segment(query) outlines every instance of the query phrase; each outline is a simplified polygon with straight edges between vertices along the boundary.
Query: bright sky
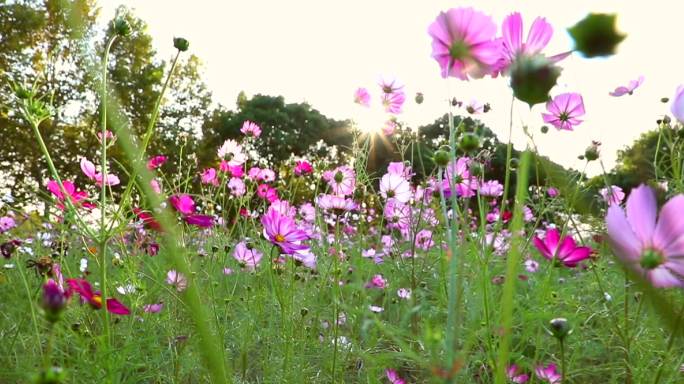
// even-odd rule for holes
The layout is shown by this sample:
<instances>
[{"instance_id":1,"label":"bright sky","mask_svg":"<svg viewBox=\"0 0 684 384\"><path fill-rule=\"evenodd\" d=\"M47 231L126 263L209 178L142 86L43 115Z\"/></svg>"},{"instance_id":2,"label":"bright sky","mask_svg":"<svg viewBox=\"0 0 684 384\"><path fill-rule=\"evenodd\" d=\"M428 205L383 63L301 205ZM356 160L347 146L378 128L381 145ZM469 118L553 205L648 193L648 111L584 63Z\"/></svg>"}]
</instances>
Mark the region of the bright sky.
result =
<instances>
[{"instance_id":1,"label":"bright sky","mask_svg":"<svg viewBox=\"0 0 684 384\"><path fill-rule=\"evenodd\" d=\"M172 38L180 35L190 40L190 51L202 59L205 65L205 79L218 102L233 109L238 92L244 90L249 96L258 93L285 96L287 102L306 101L326 115L337 119L350 118L365 124L361 108L352 102L354 90L361 85L370 89L377 109L377 83L381 77L393 76L404 84L409 98L401 120L413 125L429 123L446 112L446 101L450 96L466 102L473 98L492 104L493 111L479 116L504 142L507 138L511 92L504 78L469 81L449 80L449 86L439 75L438 64L430 57L431 49L427 28L440 11L459 6L473 6L493 16L498 25L510 12L519 11L523 14L525 37L533 18L543 15L554 26L555 34L546 51L549 55L571 50L571 42L566 30L590 12L618 13L618 28L629 35L612 58L587 60L575 55L562 62L563 72L551 95L571 91L583 94L587 112L584 122L573 132L551 130L545 135L540 134L542 104L530 111L526 104L517 101L514 111L514 142L519 148L527 143L521 128L525 124L531 127L541 153L564 165L580 169L584 163L576 159L594 139L602 142L602 156L608 169L614 165L617 150L631 143L641 132L656 128L656 120L670 109L659 101L662 96L671 97L684 77L677 69L684 61L684 49L672 49L684 9L684 2L663 0L639 1L595 0L551 1L547 0L521 1L480 0L467 2L431 0L413 1L381 0L312 1L252 0L247 1L173 0L102 0L102 20L110 20L118 3L135 9L136 14L147 22L157 50L165 57L173 55ZM607 94L616 87L640 76L645 75L645 82L633 95L614 98ZM413 95L419 91L425 94L423 105L413 103ZM591 175L600 172L599 164L591 164L588 171Z\"/></svg>"}]
</instances>

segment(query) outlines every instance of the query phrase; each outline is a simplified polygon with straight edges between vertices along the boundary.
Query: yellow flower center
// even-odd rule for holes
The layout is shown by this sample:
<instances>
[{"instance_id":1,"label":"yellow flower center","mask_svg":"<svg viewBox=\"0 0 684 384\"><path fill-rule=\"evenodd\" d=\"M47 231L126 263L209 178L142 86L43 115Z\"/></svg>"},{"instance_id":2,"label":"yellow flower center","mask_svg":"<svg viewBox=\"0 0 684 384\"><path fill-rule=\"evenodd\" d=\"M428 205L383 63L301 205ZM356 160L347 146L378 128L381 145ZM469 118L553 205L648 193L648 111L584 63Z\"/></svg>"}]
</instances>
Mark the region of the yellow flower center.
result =
<instances>
[{"instance_id":1,"label":"yellow flower center","mask_svg":"<svg viewBox=\"0 0 684 384\"><path fill-rule=\"evenodd\" d=\"M283 242L285 241L285 237L284 236L280 234L276 234L275 238L276 242Z\"/></svg>"}]
</instances>

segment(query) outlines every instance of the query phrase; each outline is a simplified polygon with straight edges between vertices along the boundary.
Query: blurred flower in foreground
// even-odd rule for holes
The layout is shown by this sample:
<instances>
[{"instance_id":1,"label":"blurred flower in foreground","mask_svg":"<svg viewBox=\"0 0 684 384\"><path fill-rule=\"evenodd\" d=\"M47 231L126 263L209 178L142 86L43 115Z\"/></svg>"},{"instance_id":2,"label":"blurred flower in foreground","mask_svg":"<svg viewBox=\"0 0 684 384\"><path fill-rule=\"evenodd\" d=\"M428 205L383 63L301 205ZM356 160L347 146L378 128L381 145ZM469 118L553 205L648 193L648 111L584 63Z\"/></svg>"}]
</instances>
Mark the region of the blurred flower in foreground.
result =
<instances>
[{"instance_id":1,"label":"blurred flower in foreground","mask_svg":"<svg viewBox=\"0 0 684 384\"><path fill-rule=\"evenodd\" d=\"M684 253L684 199L684 195L678 195L670 199L662 208L658 214L656 195L650 187L642 185L631 191L626 204L626 211L617 205L610 206L606 218L607 230L610 242L615 253L626 265L640 275L646 277L655 287L684 287L684 261L681 257Z\"/></svg>"},{"instance_id":2,"label":"blurred flower in foreground","mask_svg":"<svg viewBox=\"0 0 684 384\"><path fill-rule=\"evenodd\" d=\"M482 12L469 8L454 8L439 14L436 19L429 27L428 32L432 39L432 56L438 63L441 69L441 75L445 78L451 76L466 80L470 77L482 77L490 73L500 57L500 44L496 37L497 27L492 18Z\"/></svg>"}]
</instances>

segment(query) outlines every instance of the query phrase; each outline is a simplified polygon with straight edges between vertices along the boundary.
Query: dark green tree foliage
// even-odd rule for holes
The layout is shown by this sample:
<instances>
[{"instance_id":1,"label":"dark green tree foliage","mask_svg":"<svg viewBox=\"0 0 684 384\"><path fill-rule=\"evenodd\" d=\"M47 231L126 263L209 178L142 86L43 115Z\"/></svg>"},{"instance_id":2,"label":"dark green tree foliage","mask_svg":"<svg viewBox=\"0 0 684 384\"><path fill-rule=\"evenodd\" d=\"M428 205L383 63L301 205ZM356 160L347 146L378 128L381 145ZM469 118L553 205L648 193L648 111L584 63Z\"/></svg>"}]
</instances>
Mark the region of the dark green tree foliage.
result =
<instances>
[{"instance_id":1,"label":"dark green tree foliage","mask_svg":"<svg viewBox=\"0 0 684 384\"><path fill-rule=\"evenodd\" d=\"M43 188L48 176L46 166L30 127L12 111L14 96L7 85L9 81L38 85L41 93L52 99L55 112L52 118L42 123L40 129L57 167L64 178L76 180L80 186L90 185L83 176L78 163L78 156L86 156L95 161L98 149L96 134L99 130L100 108L97 102L100 88L100 59L106 39L113 32L109 25L105 36L96 37L97 9L93 0L43 0L9 1L0 0L0 76L2 87L0 94L0 131L3 136L3 144L0 148L0 189L9 188L20 201ZM121 118L138 136L146 130L151 112L170 64L158 58L146 29L146 24L122 7L120 10L132 27L132 35L117 40L112 48L108 75L111 95L117 98L122 108ZM155 139L149 152L169 154L179 153L179 146L187 142L195 148L201 125L207 113L211 96L200 77L201 63L196 57L183 54L176 68L177 76L169 86L157 126ZM118 147L112 147L112 158L125 164ZM125 174L115 166L115 170L126 183ZM170 160L167 170L173 172L175 163Z\"/></svg>"},{"instance_id":2,"label":"dark green tree foliage","mask_svg":"<svg viewBox=\"0 0 684 384\"><path fill-rule=\"evenodd\" d=\"M46 165L40 153L30 128L12 110L14 97L8 86L9 82L23 83L29 86L34 83L38 85L41 93L47 94L55 107L55 114L39 127L47 143L54 152L54 157L71 160L56 162L60 171L68 173L73 168L72 163L86 137L78 127L79 106L85 101L85 57L79 54L86 46L85 41L92 36L97 13L93 2L88 0L73 1L59 0L41 1L0 1L0 80L2 84L0 95L0 131L3 137L3 144L0 148L0 174L3 180L0 186L11 189L12 193L21 200L44 183L46 176ZM71 21L75 19L80 20L79 27Z\"/></svg>"},{"instance_id":3,"label":"dark green tree foliage","mask_svg":"<svg viewBox=\"0 0 684 384\"><path fill-rule=\"evenodd\" d=\"M351 145L352 138L348 121L337 121L326 117L306 103L290 103L286 104L283 97L256 95L249 99L242 94L238 98L237 110L228 110L223 107L218 107L204 123L202 127L203 137L201 156L201 162L205 165L213 165L216 161L216 149L227 139L232 138L236 139L242 136L240 130L244 121L249 120L258 124L262 129L261 137L255 142L259 153L264 154L272 161L281 161L287 159L292 155L297 156L305 155L308 149L320 140L329 145L336 145L343 148Z\"/></svg>"}]
</instances>

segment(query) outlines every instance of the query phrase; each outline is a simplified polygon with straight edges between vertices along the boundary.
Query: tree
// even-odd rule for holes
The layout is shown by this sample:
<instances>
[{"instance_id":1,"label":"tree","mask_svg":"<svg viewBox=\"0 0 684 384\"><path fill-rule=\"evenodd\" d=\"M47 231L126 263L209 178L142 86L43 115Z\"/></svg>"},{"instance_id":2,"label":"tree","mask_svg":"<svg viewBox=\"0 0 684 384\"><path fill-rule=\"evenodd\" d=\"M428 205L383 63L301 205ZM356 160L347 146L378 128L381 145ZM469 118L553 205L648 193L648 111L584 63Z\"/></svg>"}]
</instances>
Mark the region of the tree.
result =
<instances>
[{"instance_id":1,"label":"tree","mask_svg":"<svg viewBox=\"0 0 684 384\"><path fill-rule=\"evenodd\" d=\"M258 152L272 162L283 161L293 156L304 156L309 148L321 140L327 144L342 147L350 147L352 140L351 132L348 121L337 121L326 117L306 103L294 103L286 104L282 96L277 97L261 95L256 95L250 99L245 98L243 93L238 98L238 107L236 111L228 110L221 106L214 110L209 118L202 126L203 137L201 163L205 165L212 164L216 160L215 155L217 148L228 138L238 138L242 135L240 130L244 121L249 120L258 124L262 130L261 137L256 141L255 145Z\"/></svg>"}]
</instances>

